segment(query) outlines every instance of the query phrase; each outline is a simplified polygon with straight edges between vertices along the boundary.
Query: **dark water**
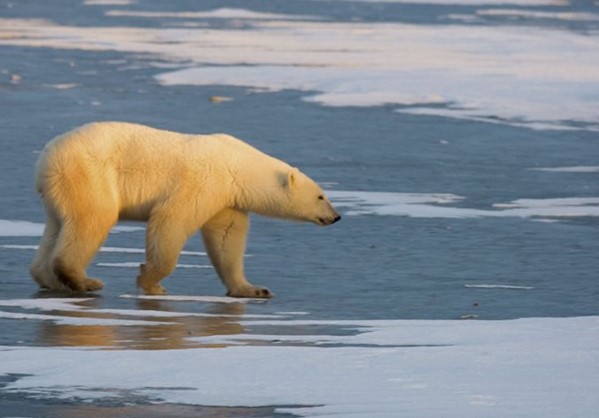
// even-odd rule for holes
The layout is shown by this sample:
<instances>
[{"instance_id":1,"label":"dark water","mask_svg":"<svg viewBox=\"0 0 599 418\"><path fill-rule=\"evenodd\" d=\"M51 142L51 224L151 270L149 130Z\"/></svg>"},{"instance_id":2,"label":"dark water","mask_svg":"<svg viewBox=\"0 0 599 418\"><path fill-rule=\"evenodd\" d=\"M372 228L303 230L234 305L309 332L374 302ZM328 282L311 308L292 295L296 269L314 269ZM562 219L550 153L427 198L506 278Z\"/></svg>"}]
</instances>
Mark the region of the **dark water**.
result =
<instances>
[{"instance_id":1,"label":"dark water","mask_svg":"<svg viewBox=\"0 0 599 418\"><path fill-rule=\"evenodd\" d=\"M52 137L82 123L98 120L126 120L184 132L227 132L247 140L259 148L299 167L318 181L334 184L333 189L346 190L458 194L467 197L467 208L489 209L492 204L522 198L599 197L599 174L532 172L531 167L596 166L599 155L596 131L543 131L498 124L396 113L394 107L326 107L300 100L303 93L293 91L259 94L227 86L195 87L159 86L153 76L161 71L147 65L149 57L139 54L10 46L0 47L0 97L0 175L0 219L43 222L43 212L32 185L36 152ZM599 246L597 217L562 218L553 224L518 218L447 219L365 215L344 217L343 221L327 229L254 217L248 250L247 273L251 281L270 287L278 296L266 304L249 304L248 313L306 311L310 318L452 318L475 314L480 319L599 314ZM439 23L448 12L473 12L476 7L369 3L228 1L225 5L261 11L319 15L333 20L396 21L415 23ZM0 2L1 17L41 18L76 26L109 26L117 23L103 16L104 7L82 6L80 1L62 1L60 9L45 1ZM1 298L26 298L38 296L27 271L34 251L0 248ZM225 292L212 270L178 269L164 284L172 295L221 295ZM103 307L131 307L132 301L117 298L123 293L135 293L133 268L110 268L94 266L89 271L107 282L96 303ZM106 245L142 248L144 236L142 232L112 234ZM565 22L547 19L534 24L583 32L594 28L592 22ZM223 8L224 2L169 2L169 11ZM33 342L35 337L3 319L2 343L12 343L16 334ZM99 254L96 262L141 262L139 254ZM169 20L133 18L117 21L132 26L169 25ZM38 237L0 237L0 245L36 245ZM127 7L136 10L164 10L164 2L144 1ZM475 289L465 284L515 285L533 289ZM575 2L559 11L597 11L593 4ZM531 24L524 19L505 22L495 16L474 24ZM206 258L182 256L180 263L207 264ZM213 95L229 96L235 100L217 105L208 100ZM198 236L188 243L189 250L203 250ZM76 88L56 89L49 85L76 82ZM10 74L19 74L20 82L10 83ZM533 11L555 10L550 5Z\"/></svg>"}]
</instances>

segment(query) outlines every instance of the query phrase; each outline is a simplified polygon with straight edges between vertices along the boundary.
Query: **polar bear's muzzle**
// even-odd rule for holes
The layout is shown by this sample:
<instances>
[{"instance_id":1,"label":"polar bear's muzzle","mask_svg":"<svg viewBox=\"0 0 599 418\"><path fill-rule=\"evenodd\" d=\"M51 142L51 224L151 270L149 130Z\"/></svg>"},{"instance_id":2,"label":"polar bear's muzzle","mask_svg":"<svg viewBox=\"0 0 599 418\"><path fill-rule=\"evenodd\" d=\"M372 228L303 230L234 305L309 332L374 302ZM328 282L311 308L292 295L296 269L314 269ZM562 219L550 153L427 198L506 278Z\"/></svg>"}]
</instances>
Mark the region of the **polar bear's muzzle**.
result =
<instances>
[{"instance_id":1,"label":"polar bear's muzzle","mask_svg":"<svg viewBox=\"0 0 599 418\"><path fill-rule=\"evenodd\" d=\"M337 222L341 219L341 216L339 214L335 214L335 216L328 218L318 218L318 223L323 226L327 226L333 224Z\"/></svg>"}]
</instances>

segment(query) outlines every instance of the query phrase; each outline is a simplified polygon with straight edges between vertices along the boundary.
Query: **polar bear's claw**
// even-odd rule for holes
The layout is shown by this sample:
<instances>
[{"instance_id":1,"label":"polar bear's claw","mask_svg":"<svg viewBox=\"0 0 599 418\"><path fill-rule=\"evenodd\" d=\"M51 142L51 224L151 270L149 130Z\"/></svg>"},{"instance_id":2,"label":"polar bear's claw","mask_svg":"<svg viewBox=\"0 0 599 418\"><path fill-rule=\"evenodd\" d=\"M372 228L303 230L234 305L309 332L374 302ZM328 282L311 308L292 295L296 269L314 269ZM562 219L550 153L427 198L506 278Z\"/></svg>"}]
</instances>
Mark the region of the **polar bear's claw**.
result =
<instances>
[{"instance_id":1,"label":"polar bear's claw","mask_svg":"<svg viewBox=\"0 0 599 418\"><path fill-rule=\"evenodd\" d=\"M274 297L274 295L268 288L256 286L252 286L244 288L237 290L227 292L227 296L231 297L246 298L261 298L266 299Z\"/></svg>"}]
</instances>

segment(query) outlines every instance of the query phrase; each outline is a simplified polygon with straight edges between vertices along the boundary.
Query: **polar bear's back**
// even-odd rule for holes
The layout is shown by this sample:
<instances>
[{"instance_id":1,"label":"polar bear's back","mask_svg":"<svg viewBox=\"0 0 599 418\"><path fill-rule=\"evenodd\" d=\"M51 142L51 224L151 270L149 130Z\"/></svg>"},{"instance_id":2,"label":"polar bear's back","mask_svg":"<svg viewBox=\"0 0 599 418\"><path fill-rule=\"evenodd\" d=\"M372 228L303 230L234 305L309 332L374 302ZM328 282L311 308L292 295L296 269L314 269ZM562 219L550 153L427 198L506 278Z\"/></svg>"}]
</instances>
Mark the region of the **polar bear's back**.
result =
<instances>
[{"instance_id":1,"label":"polar bear's back","mask_svg":"<svg viewBox=\"0 0 599 418\"><path fill-rule=\"evenodd\" d=\"M207 135L192 135L157 129L142 125L119 122L98 122L84 125L55 138L46 145L38 161L38 174L37 189L41 193L48 176L81 174L80 169L87 172L96 171L92 174L97 178L107 176L126 176L128 182L132 183L137 174L145 176L160 173L161 177L170 177L189 166L200 167L223 163L223 156L232 156L239 155L239 148L244 149L243 153L262 154L258 150L231 136L219 134ZM148 183L148 178L144 177L144 183ZM67 174L66 170L74 170Z\"/></svg>"},{"instance_id":2,"label":"polar bear's back","mask_svg":"<svg viewBox=\"0 0 599 418\"><path fill-rule=\"evenodd\" d=\"M36 184L38 192L55 205L67 207L77 201L92 196L98 200L98 204L117 206L123 219L145 219L153 205L178 191L179 195L197 195L203 190L220 191L217 197L234 195L226 191L234 181L235 174L241 166L259 167L259 172L249 181L256 181L266 167L281 167L287 165L263 153L242 141L230 136L221 134L205 135L192 135L156 129L141 125L118 122L99 122L85 125L58 137L48 143L38 161Z\"/></svg>"}]
</instances>

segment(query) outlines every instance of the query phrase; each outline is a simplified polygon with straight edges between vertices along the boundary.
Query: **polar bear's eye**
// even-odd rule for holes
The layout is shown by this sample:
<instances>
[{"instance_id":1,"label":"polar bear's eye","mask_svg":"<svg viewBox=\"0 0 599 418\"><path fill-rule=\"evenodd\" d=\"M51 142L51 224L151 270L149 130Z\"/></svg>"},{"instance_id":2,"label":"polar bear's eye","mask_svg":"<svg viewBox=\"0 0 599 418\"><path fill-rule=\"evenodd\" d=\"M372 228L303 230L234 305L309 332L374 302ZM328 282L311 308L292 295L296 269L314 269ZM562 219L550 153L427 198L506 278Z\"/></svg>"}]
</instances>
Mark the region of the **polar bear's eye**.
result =
<instances>
[{"instance_id":1,"label":"polar bear's eye","mask_svg":"<svg viewBox=\"0 0 599 418\"><path fill-rule=\"evenodd\" d=\"M318 198L320 200L324 200L324 196L323 195L319 195Z\"/></svg>"}]
</instances>

